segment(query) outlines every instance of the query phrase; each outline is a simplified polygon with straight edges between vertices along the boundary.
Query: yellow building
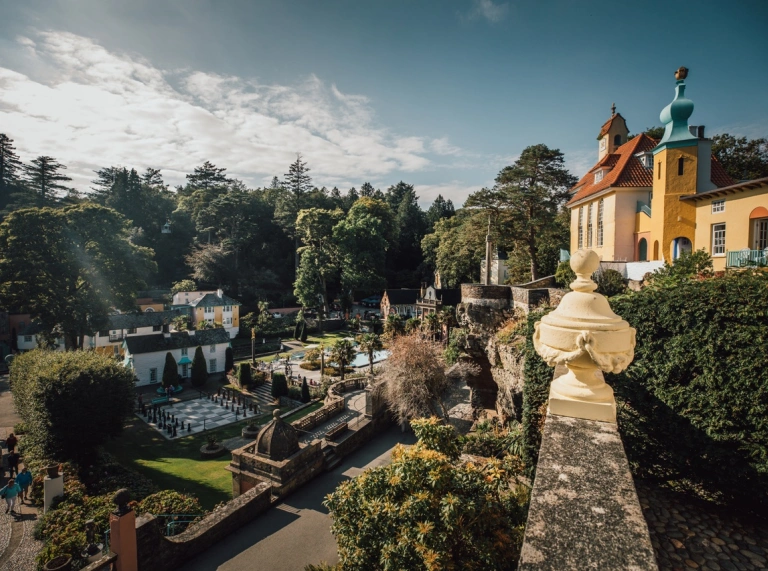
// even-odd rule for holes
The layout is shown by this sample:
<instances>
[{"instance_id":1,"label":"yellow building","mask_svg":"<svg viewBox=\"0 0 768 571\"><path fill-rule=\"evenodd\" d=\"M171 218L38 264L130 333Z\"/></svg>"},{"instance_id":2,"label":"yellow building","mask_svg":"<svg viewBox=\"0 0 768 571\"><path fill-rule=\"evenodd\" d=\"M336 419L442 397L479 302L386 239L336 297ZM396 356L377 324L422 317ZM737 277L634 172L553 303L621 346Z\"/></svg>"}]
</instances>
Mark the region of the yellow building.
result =
<instances>
[{"instance_id":1,"label":"yellow building","mask_svg":"<svg viewBox=\"0 0 768 571\"><path fill-rule=\"evenodd\" d=\"M218 290L214 293L203 292L203 294L195 299L191 300L188 305L192 307L192 314L193 327L198 328L201 322L207 322L208 325L216 326L220 326L227 330L231 338L235 337L239 330L239 307L241 303L234 299L224 294L222 290Z\"/></svg>"},{"instance_id":2,"label":"yellow building","mask_svg":"<svg viewBox=\"0 0 768 571\"><path fill-rule=\"evenodd\" d=\"M693 102L685 97L687 69L681 67L676 74L675 98L661 113L660 118L666 129L658 142L643 134L626 141L628 130L624 119L612 109L612 117L603 125L598 138L598 162L571 191L572 197L567 205L571 211L571 251L586 248L595 250L603 261L670 261L691 250L706 246L697 241L697 209L694 202L682 198L706 193L735 184L711 153L711 140L704 137L704 128L687 125L693 110Z\"/></svg>"},{"instance_id":3,"label":"yellow building","mask_svg":"<svg viewBox=\"0 0 768 571\"><path fill-rule=\"evenodd\" d=\"M682 197L681 202L694 209L696 224L694 238L694 243L697 249L705 249L712 257L714 270L719 271L727 268L750 267L768 267L768 177L744 182L702 193Z\"/></svg>"}]
</instances>

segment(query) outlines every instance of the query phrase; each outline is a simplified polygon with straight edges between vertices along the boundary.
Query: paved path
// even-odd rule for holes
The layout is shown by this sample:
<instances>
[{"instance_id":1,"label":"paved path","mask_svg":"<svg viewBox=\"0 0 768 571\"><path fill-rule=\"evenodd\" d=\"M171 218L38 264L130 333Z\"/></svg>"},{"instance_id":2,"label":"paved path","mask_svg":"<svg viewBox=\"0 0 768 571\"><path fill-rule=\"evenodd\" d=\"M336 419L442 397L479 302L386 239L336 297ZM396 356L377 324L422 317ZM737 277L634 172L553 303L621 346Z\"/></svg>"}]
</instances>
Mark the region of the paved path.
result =
<instances>
[{"instance_id":1,"label":"paved path","mask_svg":"<svg viewBox=\"0 0 768 571\"><path fill-rule=\"evenodd\" d=\"M184 566L185 571L251 571L255 569L268 569L272 571L302 571L307 564L324 562L337 563L336 543L330 531L330 520L327 510L322 504L324 497L333 491L342 481L360 474L364 469L389 463L392 449L397 442L412 443L416 440L412 433L402 433L396 428L392 428L347 458L335 469L316 478L288 497L281 503Z\"/></svg>"},{"instance_id":2,"label":"paved path","mask_svg":"<svg viewBox=\"0 0 768 571\"><path fill-rule=\"evenodd\" d=\"M637 480L637 489L642 509L648 523L650 534L660 571L700 569L704 571L750 571L768 568L768 522L752 522L741 520L733 514L705 502L666 490L657 488Z\"/></svg>"}]
</instances>

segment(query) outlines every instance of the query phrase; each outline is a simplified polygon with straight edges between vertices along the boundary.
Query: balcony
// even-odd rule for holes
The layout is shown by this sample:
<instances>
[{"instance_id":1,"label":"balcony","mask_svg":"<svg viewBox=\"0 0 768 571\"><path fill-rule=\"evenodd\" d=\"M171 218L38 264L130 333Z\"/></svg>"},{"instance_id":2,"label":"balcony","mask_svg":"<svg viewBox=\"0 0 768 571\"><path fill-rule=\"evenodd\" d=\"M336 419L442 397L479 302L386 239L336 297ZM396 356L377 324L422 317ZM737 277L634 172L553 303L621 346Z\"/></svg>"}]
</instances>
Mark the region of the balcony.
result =
<instances>
[{"instance_id":1,"label":"balcony","mask_svg":"<svg viewBox=\"0 0 768 571\"><path fill-rule=\"evenodd\" d=\"M122 334L110 334L109 337L109 341L112 342L120 341L124 339L126 337Z\"/></svg>"},{"instance_id":2,"label":"balcony","mask_svg":"<svg viewBox=\"0 0 768 571\"><path fill-rule=\"evenodd\" d=\"M641 213L641 212L645 214L649 217L651 217L651 209L649 205L641 201L637 201L637 206L636 211L637 213Z\"/></svg>"},{"instance_id":3,"label":"balcony","mask_svg":"<svg viewBox=\"0 0 768 571\"><path fill-rule=\"evenodd\" d=\"M761 250L755 250L745 249L737 251L728 251L727 256L726 267L732 268L747 267L768 267L768 248Z\"/></svg>"}]
</instances>

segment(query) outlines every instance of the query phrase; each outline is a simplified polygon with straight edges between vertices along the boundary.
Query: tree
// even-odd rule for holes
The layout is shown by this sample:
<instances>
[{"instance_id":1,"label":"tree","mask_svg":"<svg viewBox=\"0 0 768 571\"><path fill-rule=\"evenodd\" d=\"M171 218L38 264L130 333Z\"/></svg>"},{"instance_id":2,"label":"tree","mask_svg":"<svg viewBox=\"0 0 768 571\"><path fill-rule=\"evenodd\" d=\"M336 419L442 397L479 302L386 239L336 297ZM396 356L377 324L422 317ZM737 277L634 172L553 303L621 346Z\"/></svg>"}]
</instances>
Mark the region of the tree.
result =
<instances>
[{"instance_id":1,"label":"tree","mask_svg":"<svg viewBox=\"0 0 768 571\"><path fill-rule=\"evenodd\" d=\"M156 269L150 249L135 246L131 241L125 219L113 210L89 203L58 209L26 209L11 213L0 226L0 297L0 304L34 315L48 330L60 329L69 348L82 347L84 335L106 328L108 315L115 308L127 310L135 308L136 291L145 288L145 278Z\"/></svg>"},{"instance_id":2,"label":"tree","mask_svg":"<svg viewBox=\"0 0 768 571\"><path fill-rule=\"evenodd\" d=\"M233 370L234 366L234 359L232 347L227 347L225 351L225 366L224 370L228 373Z\"/></svg>"},{"instance_id":3,"label":"tree","mask_svg":"<svg viewBox=\"0 0 768 571\"><path fill-rule=\"evenodd\" d=\"M8 205L11 193L15 191L20 181L19 175L23 167L18 155L16 154L12 139L8 138L5 134L0 133L0 211Z\"/></svg>"},{"instance_id":4,"label":"tree","mask_svg":"<svg viewBox=\"0 0 768 571\"><path fill-rule=\"evenodd\" d=\"M174 283L171 288L171 292L173 296L177 293L187 291L196 291L197 287L196 283L192 280L186 279Z\"/></svg>"},{"instance_id":5,"label":"tree","mask_svg":"<svg viewBox=\"0 0 768 571\"><path fill-rule=\"evenodd\" d=\"M145 172L141 177L142 182L147 185L152 186L161 187L165 187L165 185L161 174L161 170L150 167L148 167Z\"/></svg>"},{"instance_id":6,"label":"tree","mask_svg":"<svg viewBox=\"0 0 768 571\"><path fill-rule=\"evenodd\" d=\"M279 372L272 372L271 391L271 396L277 400L281 398L279 397L287 396L289 391L287 382L286 378L284 374Z\"/></svg>"},{"instance_id":7,"label":"tree","mask_svg":"<svg viewBox=\"0 0 768 571\"><path fill-rule=\"evenodd\" d=\"M539 254L543 241L554 231L559 231L558 216L568 197L568 190L578 181L565 169L563 153L556 149L549 149L546 145L540 144L526 148L514 164L501 170L492 189L483 189L469 196L464 207L481 208L492 216L501 236L509 240L513 244L500 244L508 251L514 250L514 242L525 250L530 259L531 280L541 278L541 262Z\"/></svg>"},{"instance_id":8,"label":"tree","mask_svg":"<svg viewBox=\"0 0 768 571\"><path fill-rule=\"evenodd\" d=\"M330 355L330 360L336 364L340 372L341 380L344 380L347 366L355 357L356 352L352 343L346 339L339 339L331 346Z\"/></svg>"},{"instance_id":9,"label":"tree","mask_svg":"<svg viewBox=\"0 0 768 571\"><path fill-rule=\"evenodd\" d=\"M199 167L195 167L193 174L186 175L188 183L191 187L207 190L217 187L225 186L230 182L225 174L226 168L218 168L207 160Z\"/></svg>"},{"instance_id":10,"label":"tree","mask_svg":"<svg viewBox=\"0 0 768 571\"><path fill-rule=\"evenodd\" d=\"M439 193L438 195L426 213L426 218L429 232L433 231L435 224L440 220L453 217L455 214L455 207L450 199L446 201Z\"/></svg>"},{"instance_id":11,"label":"tree","mask_svg":"<svg viewBox=\"0 0 768 571\"><path fill-rule=\"evenodd\" d=\"M462 283L479 281L480 263L485 254L485 236L487 232L488 217L486 213L462 208L454 217L441 219L435 225L433 233L425 236L421 243L425 263L430 269L439 271L442 282L448 287L457 287Z\"/></svg>"},{"instance_id":12,"label":"tree","mask_svg":"<svg viewBox=\"0 0 768 571\"><path fill-rule=\"evenodd\" d=\"M514 485L516 474L506 462L494 459L483 465L461 462L431 447L438 443L451 450L458 450L455 435L439 434L435 437L426 433L451 430L434 419L411 423L419 439L413 447L396 446L389 465L366 470L361 476L342 483L324 502L332 517L332 531L337 541L341 569L410 569L461 569L470 571L509 569L519 557L527 511L528 492L523 485Z\"/></svg>"},{"instance_id":13,"label":"tree","mask_svg":"<svg viewBox=\"0 0 768 571\"><path fill-rule=\"evenodd\" d=\"M191 372L191 382L194 387L202 387L207 381L208 376L207 367L202 347L197 345L192 363Z\"/></svg>"},{"instance_id":14,"label":"tree","mask_svg":"<svg viewBox=\"0 0 768 571\"><path fill-rule=\"evenodd\" d=\"M334 228L339 221L344 218L344 213L338 209L333 211L315 208L300 210L296 223L296 231L303 245L299 250L301 258L294 289L294 293L303 307L315 307L319 305L319 311L323 316L328 314L328 282L336 277L338 273L338 247L334 237Z\"/></svg>"},{"instance_id":15,"label":"tree","mask_svg":"<svg viewBox=\"0 0 768 571\"><path fill-rule=\"evenodd\" d=\"M166 355L162 378L162 386L167 389L178 384L178 368L177 363L170 351Z\"/></svg>"},{"instance_id":16,"label":"tree","mask_svg":"<svg viewBox=\"0 0 768 571\"><path fill-rule=\"evenodd\" d=\"M657 126L653 127L648 127L643 133L647 136L658 141L663 137L665 131L665 127L661 126ZM634 138L636 135L632 134L627 137L628 141Z\"/></svg>"},{"instance_id":17,"label":"tree","mask_svg":"<svg viewBox=\"0 0 768 571\"><path fill-rule=\"evenodd\" d=\"M383 344L380 336L375 333L366 333L358 337L358 341L361 351L368 355L371 375L373 375L373 369L374 353L383 349Z\"/></svg>"},{"instance_id":18,"label":"tree","mask_svg":"<svg viewBox=\"0 0 768 571\"><path fill-rule=\"evenodd\" d=\"M420 276L418 270L422 262L421 241L426 232L427 224L425 215L418 204L418 199L413 186L400 181L397 185L392 186L386 191L385 199L394 215L394 231L387 253L387 278L390 286L399 287L409 285L419 281Z\"/></svg>"},{"instance_id":19,"label":"tree","mask_svg":"<svg viewBox=\"0 0 768 571\"><path fill-rule=\"evenodd\" d=\"M440 344L423 339L417 332L397 337L390 345L390 355L382 375L385 382L385 395L390 409L401 424L420 417L433 416L447 417L447 411L441 397L447 387L444 362Z\"/></svg>"},{"instance_id":20,"label":"tree","mask_svg":"<svg viewBox=\"0 0 768 571\"><path fill-rule=\"evenodd\" d=\"M391 339L395 337L399 334L403 332L404 328L403 322L401 316L397 314L388 315L384 324L384 332L387 337Z\"/></svg>"},{"instance_id":21,"label":"tree","mask_svg":"<svg viewBox=\"0 0 768 571\"><path fill-rule=\"evenodd\" d=\"M64 182L71 181L71 178L59 172L67 167L62 164L57 162L53 157L45 156L40 156L33 160L31 165L24 165L25 177L25 181L29 189L33 194L33 204L40 207L54 205L58 200L56 194L58 192L66 192L69 188L59 183Z\"/></svg>"},{"instance_id":22,"label":"tree","mask_svg":"<svg viewBox=\"0 0 768 571\"><path fill-rule=\"evenodd\" d=\"M425 333L434 341L438 330L440 322L439 316L435 313L431 312L424 315L422 322L422 327Z\"/></svg>"},{"instance_id":23,"label":"tree","mask_svg":"<svg viewBox=\"0 0 768 571\"><path fill-rule=\"evenodd\" d=\"M301 390L301 402L308 403L311 399L310 391L307 380L305 375L302 381Z\"/></svg>"},{"instance_id":24,"label":"tree","mask_svg":"<svg viewBox=\"0 0 768 571\"><path fill-rule=\"evenodd\" d=\"M726 133L713 136L712 152L731 178L737 181L742 180L751 180L768 176L768 142L765 138L749 139L743 137L737 138Z\"/></svg>"},{"instance_id":25,"label":"tree","mask_svg":"<svg viewBox=\"0 0 768 571\"><path fill-rule=\"evenodd\" d=\"M135 379L133 373L109 356L91 351L58 352L41 350L35 350L16 356L10 374L14 404L26 427L25 448L31 456L57 461L75 460L85 467L97 456L97 447L121 433L125 423L133 411L134 387Z\"/></svg>"},{"instance_id":26,"label":"tree","mask_svg":"<svg viewBox=\"0 0 768 571\"><path fill-rule=\"evenodd\" d=\"M299 266L299 236L296 227L298 213L305 207L307 196L312 190L312 184L307 163L302 158L301 154L297 154L296 160L290 165L289 170L285 175L282 185L284 192L277 206L275 214L287 235L294 239L295 253L295 271L298 272Z\"/></svg>"},{"instance_id":27,"label":"tree","mask_svg":"<svg viewBox=\"0 0 768 571\"><path fill-rule=\"evenodd\" d=\"M252 380L251 367L250 363L240 363L238 370L238 383L241 388L246 388L251 384Z\"/></svg>"}]
</instances>

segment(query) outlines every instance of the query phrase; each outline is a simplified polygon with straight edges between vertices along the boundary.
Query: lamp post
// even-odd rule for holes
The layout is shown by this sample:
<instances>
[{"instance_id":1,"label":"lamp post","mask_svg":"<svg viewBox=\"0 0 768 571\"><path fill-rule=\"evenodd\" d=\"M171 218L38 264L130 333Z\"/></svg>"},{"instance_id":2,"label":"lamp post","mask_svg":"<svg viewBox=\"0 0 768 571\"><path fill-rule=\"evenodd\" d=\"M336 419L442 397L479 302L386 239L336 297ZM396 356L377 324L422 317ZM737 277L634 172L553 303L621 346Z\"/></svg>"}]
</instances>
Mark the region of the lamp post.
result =
<instances>
[{"instance_id":1,"label":"lamp post","mask_svg":"<svg viewBox=\"0 0 768 571\"><path fill-rule=\"evenodd\" d=\"M251 338L252 342L252 364L255 364L255 344L256 332L255 327L252 327L251 330L252 334Z\"/></svg>"}]
</instances>

